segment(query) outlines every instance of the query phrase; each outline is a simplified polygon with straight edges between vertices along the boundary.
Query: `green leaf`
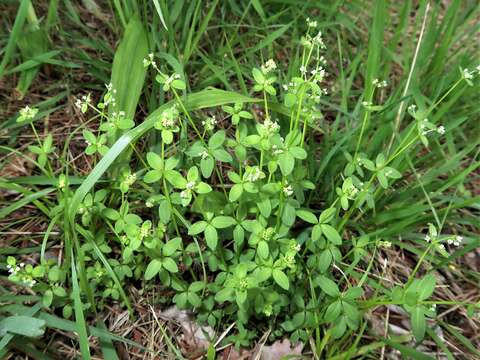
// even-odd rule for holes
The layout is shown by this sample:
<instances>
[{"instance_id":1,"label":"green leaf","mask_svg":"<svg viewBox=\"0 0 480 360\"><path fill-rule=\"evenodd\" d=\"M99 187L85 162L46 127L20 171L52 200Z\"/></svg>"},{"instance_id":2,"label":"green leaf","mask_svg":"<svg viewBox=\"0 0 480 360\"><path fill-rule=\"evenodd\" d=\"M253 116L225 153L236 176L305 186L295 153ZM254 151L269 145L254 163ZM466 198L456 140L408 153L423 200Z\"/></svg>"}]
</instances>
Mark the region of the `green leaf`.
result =
<instances>
[{"instance_id":1,"label":"green leaf","mask_svg":"<svg viewBox=\"0 0 480 360\"><path fill-rule=\"evenodd\" d=\"M431 273L427 275L420 281L418 288L419 301L420 300L425 300L430 297L433 293L435 288L436 283L436 279L434 275Z\"/></svg>"},{"instance_id":2,"label":"green leaf","mask_svg":"<svg viewBox=\"0 0 480 360\"><path fill-rule=\"evenodd\" d=\"M176 263L175 262L172 258L167 257L162 260L162 264L164 268L168 271L172 273L176 273L178 272L178 268Z\"/></svg>"},{"instance_id":3,"label":"green leaf","mask_svg":"<svg viewBox=\"0 0 480 360\"><path fill-rule=\"evenodd\" d=\"M336 229L331 226L332 225L324 224L319 225L321 226L322 232L325 236L332 244L336 245L340 245L342 244L342 240Z\"/></svg>"},{"instance_id":4,"label":"green leaf","mask_svg":"<svg viewBox=\"0 0 480 360\"><path fill-rule=\"evenodd\" d=\"M307 153L303 148L299 147L291 147L289 150L289 152L294 158L299 159L306 159L307 155Z\"/></svg>"},{"instance_id":5,"label":"green leaf","mask_svg":"<svg viewBox=\"0 0 480 360\"><path fill-rule=\"evenodd\" d=\"M289 203L285 203L285 204L282 216L282 221L285 225L290 226L292 226L294 224L296 216L296 212L294 207Z\"/></svg>"},{"instance_id":6,"label":"green leaf","mask_svg":"<svg viewBox=\"0 0 480 360\"><path fill-rule=\"evenodd\" d=\"M158 274L162 267L162 262L159 260L157 259L153 259L148 265L145 271L145 275L144 276L146 280L150 280L151 279Z\"/></svg>"},{"instance_id":7,"label":"green leaf","mask_svg":"<svg viewBox=\"0 0 480 360\"><path fill-rule=\"evenodd\" d=\"M205 221L200 221L191 225L188 232L189 235L196 235L204 231L206 227L209 224Z\"/></svg>"},{"instance_id":8,"label":"green leaf","mask_svg":"<svg viewBox=\"0 0 480 360\"><path fill-rule=\"evenodd\" d=\"M324 292L330 296L334 297L338 297L340 294L340 292L337 285L330 279L322 275L320 275L317 281L320 287Z\"/></svg>"},{"instance_id":9,"label":"green leaf","mask_svg":"<svg viewBox=\"0 0 480 360\"><path fill-rule=\"evenodd\" d=\"M171 256L174 252L180 248L182 243L182 239L179 237L177 237L173 239L168 241L163 247L162 250L163 255L169 257L167 256Z\"/></svg>"},{"instance_id":10,"label":"green leaf","mask_svg":"<svg viewBox=\"0 0 480 360\"><path fill-rule=\"evenodd\" d=\"M274 269L272 273L273 278L278 285L284 289L287 290L289 289L289 282L288 278L284 272L278 269Z\"/></svg>"},{"instance_id":11,"label":"green leaf","mask_svg":"<svg viewBox=\"0 0 480 360\"><path fill-rule=\"evenodd\" d=\"M205 194L211 192L212 190L211 186L206 183L202 182L201 182L199 183L198 183L195 189L195 191L199 194Z\"/></svg>"},{"instance_id":12,"label":"green leaf","mask_svg":"<svg viewBox=\"0 0 480 360\"><path fill-rule=\"evenodd\" d=\"M216 228L226 228L232 226L236 224L236 220L233 218L229 216L217 216L211 221L211 225L212 225Z\"/></svg>"},{"instance_id":13,"label":"green leaf","mask_svg":"<svg viewBox=\"0 0 480 360\"><path fill-rule=\"evenodd\" d=\"M48 289L49 290L46 290L42 297L42 302L44 306L44 307L49 308L53 300L53 294L52 290Z\"/></svg>"},{"instance_id":14,"label":"green leaf","mask_svg":"<svg viewBox=\"0 0 480 360\"><path fill-rule=\"evenodd\" d=\"M229 195L229 201L232 202L233 202L239 199L243 192L243 185L241 184L234 184L230 190Z\"/></svg>"},{"instance_id":15,"label":"green leaf","mask_svg":"<svg viewBox=\"0 0 480 360\"><path fill-rule=\"evenodd\" d=\"M288 176L292 171L294 167L295 161L294 157L288 152L285 152L280 155L279 156L278 161L280 168L281 171L284 176Z\"/></svg>"},{"instance_id":16,"label":"green leaf","mask_svg":"<svg viewBox=\"0 0 480 360\"><path fill-rule=\"evenodd\" d=\"M173 141L173 132L165 129L161 131L161 135L162 139L165 144L171 144Z\"/></svg>"},{"instance_id":17,"label":"green leaf","mask_svg":"<svg viewBox=\"0 0 480 360\"><path fill-rule=\"evenodd\" d=\"M325 273L328 268L330 267L333 257L331 252L329 249L325 249L321 254L319 258L319 270L321 273Z\"/></svg>"},{"instance_id":18,"label":"green leaf","mask_svg":"<svg viewBox=\"0 0 480 360\"><path fill-rule=\"evenodd\" d=\"M163 170L163 162L161 158L158 154L152 152L148 152L146 156L147 162L153 169L158 170Z\"/></svg>"},{"instance_id":19,"label":"green leaf","mask_svg":"<svg viewBox=\"0 0 480 360\"><path fill-rule=\"evenodd\" d=\"M402 178L402 176L400 172L395 169L391 167L385 167L386 174L388 174L387 176L393 179L398 179Z\"/></svg>"},{"instance_id":20,"label":"green leaf","mask_svg":"<svg viewBox=\"0 0 480 360\"><path fill-rule=\"evenodd\" d=\"M148 55L148 45L147 34L141 20L137 17L132 17L126 28L122 39L115 53L112 68L112 73L111 82L116 92L115 97L117 109L125 111L125 117L130 119L134 118L136 108L143 88L146 71L143 65L143 59ZM109 112L117 111L111 105Z\"/></svg>"},{"instance_id":21,"label":"green leaf","mask_svg":"<svg viewBox=\"0 0 480 360\"><path fill-rule=\"evenodd\" d=\"M269 253L269 247L267 242L263 240L258 243L257 248L258 255L262 258L265 259L268 257Z\"/></svg>"},{"instance_id":22,"label":"green leaf","mask_svg":"<svg viewBox=\"0 0 480 360\"><path fill-rule=\"evenodd\" d=\"M419 341L423 340L425 334L426 328L426 321L423 307L421 306L416 306L413 310L411 314L411 321L412 331L414 335L416 340Z\"/></svg>"},{"instance_id":23,"label":"green leaf","mask_svg":"<svg viewBox=\"0 0 480 360\"><path fill-rule=\"evenodd\" d=\"M156 182L160 180L162 176L162 172L158 170L149 170L145 175L143 179L145 183L152 183Z\"/></svg>"},{"instance_id":24,"label":"green leaf","mask_svg":"<svg viewBox=\"0 0 480 360\"><path fill-rule=\"evenodd\" d=\"M175 187L179 189L184 189L186 186L187 181L186 180L178 171L174 170L166 170L165 173L165 178Z\"/></svg>"},{"instance_id":25,"label":"green leaf","mask_svg":"<svg viewBox=\"0 0 480 360\"><path fill-rule=\"evenodd\" d=\"M262 72L257 68L253 68L252 73L253 76L256 83L264 85L262 84L265 82L265 78Z\"/></svg>"},{"instance_id":26,"label":"green leaf","mask_svg":"<svg viewBox=\"0 0 480 360\"><path fill-rule=\"evenodd\" d=\"M211 151L214 157L217 161L228 162L232 162L233 160L232 156L225 150L223 149L215 149Z\"/></svg>"},{"instance_id":27,"label":"green leaf","mask_svg":"<svg viewBox=\"0 0 480 360\"><path fill-rule=\"evenodd\" d=\"M212 157L210 156L208 156L208 157L204 159L202 158L200 162L200 167L202 174L204 178L208 178L211 176L214 166L214 161Z\"/></svg>"},{"instance_id":28,"label":"green leaf","mask_svg":"<svg viewBox=\"0 0 480 360\"><path fill-rule=\"evenodd\" d=\"M296 215L305 221L313 224L317 224L318 222L318 221L315 215L309 211L305 210L297 210Z\"/></svg>"},{"instance_id":29,"label":"green leaf","mask_svg":"<svg viewBox=\"0 0 480 360\"><path fill-rule=\"evenodd\" d=\"M215 296L215 300L220 303L226 302L227 301L231 301L233 296L233 289L231 288L223 288L217 292Z\"/></svg>"},{"instance_id":30,"label":"green leaf","mask_svg":"<svg viewBox=\"0 0 480 360\"><path fill-rule=\"evenodd\" d=\"M388 181L386 176L385 175L385 170L383 169L377 172L377 177L380 184L384 189L387 189L388 187Z\"/></svg>"},{"instance_id":31,"label":"green leaf","mask_svg":"<svg viewBox=\"0 0 480 360\"><path fill-rule=\"evenodd\" d=\"M179 79L175 79L171 84L172 87L179 90L184 90L186 89L186 85L185 82Z\"/></svg>"},{"instance_id":32,"label":"green leaf","mask_svg":"<svg viewBox=\"0 0 480 360\"><path fill-rule=\"evenodd\" d=\"M208 142L208 145L211 150L219 148L223 143L225 139L225 131L221 130L212 135Z\"/></svg>"},{"instance_id":33,"label":"green leaf","mask_svg":"<svg viewBox=\"0 0 480 360\"><path fill-rule=\"evenodd\" d=\"M45 320L38 319L33 317L21 315L11 316L5 318L0 321L0 337L4 337L7 333L20 335L28 337L39 337L43 335L45 331L45 327L46 323Z\"/></svg>"},{"instance_id":34,"label":"green leaf","mask_svg":"<svg viewBox=\"0 0 480 360\"><path fill-rule=\"evenodd\" d=\"M319 240L322 234L321 224L317 224L312 227L312 232L311 237L313 241L315 241Z\"/></svg>"},{"instance_id":35,"label":"green leaf","mask_svg":"<svg viewBox=\"0 0 480 360\"><path fill-rule=\"evenodd\" d=\"M323 211L322 212L319 217L319 223L328 223L332 221L335 215L336 211L336 209L332 207L333 208L329 208Z\"/></svg>"},{"instance_id":36,"label":"green leaf","mask_svg":"<svg viewBox=\"0 0 480 360\"><path fill-rule=\"evenodd\" d=\"M325 321L330 322L332 322L336 320L340 314L341 310L341 301L335 301L327 307L324 317Z\"/></svg>"},{"instance_id":37,"label":"green leaf","mask_svg":"<svg viewBox=\"0 0 480 360\"><path fill-rule=\"evenodd\" d=\"M207 245L210 249L215 250L217 246L218 240L218 235L217 231L214 226L210 225L207 225L204 232L205 234L205 238Z\"/></svg>"},{"instance_id":38,"label":"green leaf","mask_svg":"<svg viewBox=\"0 0 480 360\"><path fill-rule=\"evenodd\" d=\"M284 97L284 102L285 106L289 108L293 106L295 104L296 100L296 95L291 93L286 93Z\"/></svg>"}]
</instances>

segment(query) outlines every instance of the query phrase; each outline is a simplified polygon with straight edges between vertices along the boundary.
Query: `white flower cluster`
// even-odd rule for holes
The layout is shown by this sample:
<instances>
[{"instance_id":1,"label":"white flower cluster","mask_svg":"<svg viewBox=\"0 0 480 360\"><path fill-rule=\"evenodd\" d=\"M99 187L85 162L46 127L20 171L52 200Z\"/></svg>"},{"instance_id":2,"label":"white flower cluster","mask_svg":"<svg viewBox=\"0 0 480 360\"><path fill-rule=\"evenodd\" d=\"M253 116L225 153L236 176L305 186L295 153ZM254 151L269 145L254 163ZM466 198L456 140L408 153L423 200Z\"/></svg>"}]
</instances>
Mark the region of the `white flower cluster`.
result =
<instances>
[{"instance_id":1,"label":"white flower cluster","mask_svg":"<svg viewBox=\"0 0 480 360\"><path fill-rule=\"evenodd\" d=\"M126 175L123 181L123 183L129 186L133 185L135 182L137 178L136 174L134 173L132 174L130 174Z\"/></svg>"},{"instance_id":2,"label":"white flower cluster","mask_svg":"<svg viewBox=\"0 0 480 360\"><path fill-rule=\"evenodd\" d=\"M278 67L273 59L269 59L265 64L261 66L261 69L262 73L266 75L267 74L272 71L273 71Z\"/></svg>"},{"instance_id":3,"label":"white flower cluster","mask_svg":"<svg viewBox=\"0 0 480 360\"><path fill-rule=\"evenodd\" d=\"M151 228L147 227L142 226L140 229L139 237L142 239L146 237L150 234L150 229Z\"/></svg>"},{"instance_id":4,"label":"white flower cluster","mask_svg":"<svg viewBox=\"0 0 480 360\"><path fill-rule=\"evenodd\" d=\"M379 241L379 247L387 248L391 248L392 244L390 241L385 241L381 240L383 241ZM385 260L387 260L386 258Z\"/></svg>"},{"instance_id":5,"label":"white flower cluster","mask_svg":"<svg viewBox=\"0 0 480 360\"><path fill-rule=\"evenodd\" d=\"M311 27L316 28L318 24L316 20L312 20L309 18L307 18L306 21L308 27Z\"/></svg>"},{"instance_id":6,"label":"white flower cluster","mask_svg":"<svg viewBox=\"0 0 480 360\"><path fill-rule=\"evenodd\" d=\"M434 131L441 135L445 134L445 127L442 125L435 127L433 125L429 123L429 121L426 117L421 124L420 122L420 127L421 133L422 135L426 135L431 132ZM433 126L434 127L433 129L428 127L432 127Z\"/></svg>"},{"instance_id":7,"label":"white flower cluster","mask_svg":"<svg viewBox=\"0 0 480 360\"><path fill-rule=\"evenodd\" d=\"M165 80L165 85L168 86L175 80L180 79L180 75L175 73L171 74L173 75L168 76Z\"/></svg>"},{"instance_id":8,"label":"white flower cluster","mask_svg":"<svg viewBox=\"0 0 480 360\"><path fill-rule=\"evenodd\" d=\"M115 95L117 92L117 90L113 88L113 84L111 83L105 85L107 89L107 92L104 97L104 106L106 106L110 104L114 107L116 106L116 102Z\"/></svg>"},{"instance_id":9,"label":"white flower cluster","mask_svg":"<svg viewBox=\"0 0 480 360\"><path fill-rule=\"evenodd\" d=\"M268 242L268 241L272 240L275 235L275 229L271 227L267 227L269 228L263 230L262 235L261 234L262 239Z\"/></svg>"},{"instance_id":10,"label":"white flower cluster","mask_svg":"<svg viewBox=\"0 0 480 360\"><path fill-rule=\"evenodd\" d=\"M264 123L260 125L262 128L266 136L270 136L276 133L280 130L280 127L278 123L274 121L272 121L268 116L266 119L265 117Z\"/></svg>"},{"instance_id":11,"label":"white flower cluster","mask_svg":"<svg viewBox=\"0 0 480 360\"><path fill-rule=\"evenodd\" d=\"M185 199L189 197L196 184L195 181L190 181L186 183L185 190L184 190L180 193L180 197L183 199Z\"/></svg>"},{"instance_id":12,"label":"white flower cluster","mask_svg":"<svg viewBox=\"0 0 480 360\"><path fill-rule=\"evenodd\" d=\"M284 194L288 197L293 195L294 192L292 186L285 182L285 183L282 190Z\"/></svg>"},{"instance_id":13,"label":"white flower cluster","mask_svg":"<svg viewBox=\"0 0 480 360\"><path fill-rule=\"evenodd\" d=\"M214 130L215 126L217 123L216 117L214 115L210 117L209 117L202 121L202 126L203 126L205 130L210 131Z\"/></svg>"},{"instance_id":14,"label":"white flower cluster","mask_svg":"<svg viewBox=\"0 0 480 360\"><path fill-rule=\"evenodd\" d=\"M27 105L19 111L21 117L23 121L33 119L38 112L39 110L36 108L31 108Z\"/></svg>"},{"instance_id":15,"label":"white flower cluster","mask_svg":"<svg viewBox=\"0 0 480 360\"><path fill-rule=\"evenodd\" d=\"M295 266L295 256L291 254L288 254L284 256L283 259L284 262L287 267L292 268Z\"/></svg>"},{"instance_id":16,"label":"white flower cluster","mask_svg":"<svg viewBox=\"0 0 480 360\"><path fill-rule=\"evenodd\" d=\"M91 96L89 92L87 95L84 95L76 100L75 105L82 113L85 113L88 109L88 107L91 103Z\"/></svg>"},{"instance_id":17,"label":"white flower cluster","mask_svg":"<svg viewBox=\"0 0 480 360\"><path fill-rule=\"evenodd\" d=\"M468 80L473 79L474 75L473 71L470 71L470 70L466 68L462 70L462 74L463 78Z\"/></svg>"},{"instance_id":18,"label":"white flower cluster","mask_svg":"<svg viewBox=\"0 0 480 360\"><path fill-rule=\"evenodd\" d=\"M169 129L174 128L176 123L176 119L178 118L179 114L179 112L176 105L173 105L167 109L162 112L160 116L160 123L162 128Z\"/></svg>"},{"instance_id":19,"label":"white flower cluster","mask_svg":"<svg viewBox=\"0 0 480 360\"><path fill-rule=\"evenodd\" d=\"M380 81L380 80L376 78L372 81L372 85L378 88L383 88L387 87L388 84L386 80Z\"/></svg>"},{"instance_id":20,"label":"white flower cluster","mask_svg":"<svg viewBox=\"0 0 480 360\"><path fill-rule=\"evenodd\" d=\"M322 31L318 32L316 36L312 37L310 34L306 34L306 35L302 37L301 42L302 46L307 47L305 48L310 48L313 46L317 46L321 49L325 49L326 47L324 41L323 42Z\"/></svg>"},{"instance_id":21,"label":"white flower cluster","mask_svg":"<svg viewBox=\"0 0 480 360\"><path fill-rule=\"evenodd\" d=\"M458 235L453 238L448 239L447 242L449 245L453 245L457 247L462 243L463 239L463 237Z\"/></svg>"},{"instance_id":22,"label":"white flower cluster","mask_svg":"<svg viewBox=\"0 0 480 360\"><path fill-rule=\"evenodd\" d=\"M284 150L278 146L276 145L272 145L272 152L274 156L280 155L280 154L284 153Z\"/></svg>"},{"instance_id":23,"label":"white flower cluster","mask_svg":"<svg viewBox=\"0 0 480 360\"><path fill-rule=\"evenodd\" d=\"M19 263L21 264L13 266L11 265L7 265L7 269L10 274L15 275L26 265L23 263Z\"/></svg>"},{"instance_id":24,"label":"white flower cluster","mask_svg":"<svg viewBox=\"0 0 480 360\"><path fill-rule=\"evenodd\" d=\"M251 167L247 167L245 174L245 180L249 182L255 182L258 180L265 178L265 174L258 166L255 166Z\"/></svg>"},{"instance_id":25,"label":"white flower cluster","mask_svg":"<svg viewBox=\"0 0 480 360\"><path fill-rule=\"evenodd\" d=\"M8 272L13 276L17 276L17 279L26 286L31 287L33 287L36 283L36 282L32 277L31 275L26 273L22 273L23 268L24 270L25 264L23 263L18 264L20 265L12 265L8 264L7 267Z\"/></svg>"},{"instance_id":26,"label":"white flower cluster","mask_svg":"<svg viewBox=\"0 0 480 360\"><path fill-rule=\"evenodd\" d=\"M300 251L301 249L301 245L299 244L294 240L290 241L288 252L294 252L296 253Z\"/></svg>"},{"instance_id":27,"label":"white flower cluster","mask_svg":"<svg viewBox=\"0 0 480 360\"><path fill-rule=\"evenodd\" d=\"M149 53L147 58L144 58L143 61L143 66L146 67L150 66L151 65L156 69L157 69L157 65L154 59L154 55L153 53Z\"/></svg>"},{"instance_id":28,"label":"white flower cluster","mask_svg":"<svg viewBox=\"0 0 480 360\"><path fill-rule=\"evenodd\" d=\"M208 158L209 157L209 153L205 150L203 150L200 154L199 152L199 156L202 157L200 158L204 160Z\"/></svg>"}]
</instances>

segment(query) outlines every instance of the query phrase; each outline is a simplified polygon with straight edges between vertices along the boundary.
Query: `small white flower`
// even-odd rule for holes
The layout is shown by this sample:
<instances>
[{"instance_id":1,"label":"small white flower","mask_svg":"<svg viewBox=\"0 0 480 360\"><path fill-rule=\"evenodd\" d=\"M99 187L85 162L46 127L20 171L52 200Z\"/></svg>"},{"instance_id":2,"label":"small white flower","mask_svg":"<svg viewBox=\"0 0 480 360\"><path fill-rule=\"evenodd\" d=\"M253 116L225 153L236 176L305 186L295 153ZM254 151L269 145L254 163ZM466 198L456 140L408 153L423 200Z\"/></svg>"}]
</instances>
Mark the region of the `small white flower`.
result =
<instances>
[{"instance_id":1,"label":"small white flower","mask_svg":"<svg viewBox=\"0 0 480 360\"><path fill-rule=\"evenodd\" d=\"M272 121L268 116L264 121L265 122L261 125L264 130L266 136L270 136L276 133L280 130L280 127L277 122Z\"/></svg>"},{"instance_id":2,"label":"small white flower","mask_svg":"<svg viewBox=\"0 0 480 360\"><path fill-rule=\"evenodd\" d=\"M136 181L136 177L137 178L135 173L131 174L128 174L125 178L123 182L129 186L130 186Z\"/></svg>"},{"instance_id":3,"label":"small white flower","mask_svg":"<svg viewBox=\"0 0 480 360\"><path fill-rule=\"evenodd\" d=\"M391 248L392 244L390 241L380 241L379 244L380 247L387 248Z\"/></svg>"},{"instance_id":4,"label":"small white flower","mask_svg":"<svg viewBox=\"0 0 480 360\"><path fill-rule=\"evenodd\" d=\"M301 73L304 74L307 72L307 68L303 65L302 65L299 70L300 70Z\"/></svg>"},{"instance_id":5,"label":"small white flower","mask_svg":"<svg viewBox=\"0 0 480 360\"><path fill-rule=\"evenodd\" d=\"M276 69L278 67L273 59L269 59L265 64L261 66L261 70L263 74L267 74L272 71Z\"/></svg>"},{"instance_id":6,"label":"small white flower","mask_svg":"<svg viewBox=\"0 0 480 360\"><path fill-rule=\"evenodd\" d=\"M426 234L424 238L426 242L430 242L431 241L431 237L427 234L427 236Z\"/></svg>"},{"instance_id":7,"label":"small white flower","mask_svg":"<svg viewBox=\"0 0 480 360\"><path fill-rule=\"evenodd\" d=\"M387 86L388 84L386 80L380 81L379 79L375 78L372 82L372 84L378 88L383 88Z\"/></svg>"},{"instance_id":8,"label":"small white flower","mask_svg":"<svg viewBox=\"0 0 480 360\"><path fill-rule=\"evenodd\" d=\"M216 117L214 116L210 116L212 117L206 118L206 119L202 121L202 124L205 129L205 130L210 131L214 130L215 126L217 123Z\"/></svg>"},{"instance_id":9,"label":"small white flower","mask_svg":"<svg viewBox=\"0 0 480 360\"><path fill-rule=\"evenodd\" d=\"M440 126L437 128L437 132L442 135L445 134L445 128L444 126Z\"/></svg>"},{"instance_id":10,"label":"small white flower","mask_svg":"<svg viewBox=\"0 0 480 360\"><path fill-rule=\"evenodd\" d=\"M321 49L325 49L326 47L323 41L322 34L321 30L313 39L313 42L318 45Z\"/></svg>"},{"instance_id":11,"label":"small white flower","mask_svg":"<svg viewBox=\"0 0 480 360\"><path fill-rule=\"evenodd\" d=\"M285 183L285 185L283 187L283 193L288 197L292 195L293 195L294 192L292 186L287 183Z\"/></svg>"},{"instance_id":12,"label":"small white flower","mask_svg":"<svg viewBox=\"0 0 480 360\"><path fill-rule=\"evenodd\" d=\"M39 110L36 108L31 108L27 105L19 111L20 115L23 120L28 120L33 119L38 112Z\"/></svg>"},{"instance_id":13,"label":"small white flower","mask_svg":"<svg viewBox=\"0 0 480 360\"><path fill-rule=\"evenodd\" d=\"M273 145L272 148L272 152L274 156L276 156L281 154L285 151L277 146L278 145Z\"/></svg>"},{"instance_id":14,"label":"small white flower","mask_svg":"<svg viewBox=\"0 0 480 360\"><path fill-rule=\"evenodd\" d=\"M189 181L188 183L187 181L186 188L188 190L192 190L195 186L195 182L193 181Z\"/></svg>"},{"instance_id":15,"label":"small white flower","mask_svg":"<svg viewBox=\"0 0 480 360\"><path fill-rule=\"evenodd\" d=\"M313 27L313 28L317 27L318 24L316 20L312 20L309 18L307 18L306 21L308 27Z\"/></svg>"},{"instance_id":16,"label":"small white flower","mask_svg":"<svg viewBox=\"0 0 480 360\"><path fill-rule=\"evenodd\" d=\"M209 157L209 153L205 150L200 153L199 154L200 157L204 160L208 158Z\"/></svg>"},{"instance_id":17,"label":"small white flower","mask_svg":"<svg viewBox=\"0 0 480 360\"><path fill-rule=\"evenodd\" d=\"M472 72L466 68L462 70L462 75L464 79L469 80L473 78L473 72Z\"/></svg>"},{"instance_id":18,"label":"small white flower","mask_svg":"<svg viewBox=\"0 0 480 360\"><path fill-rule=\"evenodd\" d=\"M258 166L255 166L251 167L247 167L245 174L245 180L249 182L255 182L258 180L265 178L265 174Z\"/></svg>"}]
</instances>

